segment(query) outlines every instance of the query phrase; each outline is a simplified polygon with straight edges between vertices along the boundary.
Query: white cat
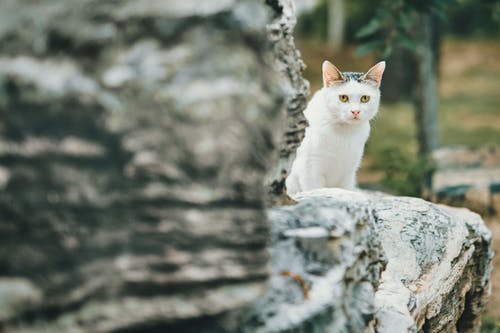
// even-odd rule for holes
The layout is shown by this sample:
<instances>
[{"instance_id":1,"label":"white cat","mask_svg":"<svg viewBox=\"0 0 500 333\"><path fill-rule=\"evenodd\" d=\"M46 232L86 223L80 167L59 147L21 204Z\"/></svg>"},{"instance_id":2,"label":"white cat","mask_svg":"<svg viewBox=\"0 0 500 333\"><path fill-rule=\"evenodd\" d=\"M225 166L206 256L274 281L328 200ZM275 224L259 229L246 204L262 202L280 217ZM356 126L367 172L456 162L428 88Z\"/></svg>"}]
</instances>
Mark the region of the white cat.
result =
<instances>
[{"instance_id":1,"label":"white cat","mask_svg":"<svg viewBox=\"0 0 500 333\"><path fill-rule=\"evenodd\" d=\"M305 136L297 152L290 174L286 180L287 193L292 196L299 192L326 187L339 187L353 190L356 186L356 172L360 164L365 144L371 131L369 122L378 112L380 97L380 85L385 66L384 61L378 63L365 73L341 72L331 63L325 60L322 67L324 87L315 93L304 112L309 124L305 132Z\"/></svg>"}]
</instances>

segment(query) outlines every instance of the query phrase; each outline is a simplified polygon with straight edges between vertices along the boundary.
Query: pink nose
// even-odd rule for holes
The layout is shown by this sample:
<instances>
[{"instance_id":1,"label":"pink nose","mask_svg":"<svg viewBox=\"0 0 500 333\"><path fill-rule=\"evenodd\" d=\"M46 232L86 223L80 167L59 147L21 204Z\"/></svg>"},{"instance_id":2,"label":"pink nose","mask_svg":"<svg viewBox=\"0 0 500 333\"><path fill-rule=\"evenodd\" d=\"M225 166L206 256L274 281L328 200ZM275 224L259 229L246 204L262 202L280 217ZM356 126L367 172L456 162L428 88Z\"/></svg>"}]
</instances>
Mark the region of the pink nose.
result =
<instances>
[{"instance_id":1,"label":"pink nose","mask_svg":"<svg viewBox=\"0 0 500 333\"><path fill-rule=\"evenodd\" d=\"M351 112L354 116L358 116L360 112L359 110L352 110Z\"/></svg>"}]
</instances>

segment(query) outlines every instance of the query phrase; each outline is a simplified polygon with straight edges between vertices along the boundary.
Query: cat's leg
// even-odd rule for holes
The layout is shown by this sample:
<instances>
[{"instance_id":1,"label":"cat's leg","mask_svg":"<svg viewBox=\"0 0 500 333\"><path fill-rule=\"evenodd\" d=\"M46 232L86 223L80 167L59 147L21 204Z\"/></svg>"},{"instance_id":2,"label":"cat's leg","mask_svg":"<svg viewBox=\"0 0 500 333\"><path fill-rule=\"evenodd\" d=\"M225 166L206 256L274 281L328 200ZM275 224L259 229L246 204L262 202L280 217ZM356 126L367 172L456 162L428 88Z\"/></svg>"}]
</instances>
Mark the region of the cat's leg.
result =
<instances>
[{"instance_id":1,"label":"cat's leg","mask_svg":"<svg viewBox=\"0 0 500 333\"><path fill-rule=\"evenodd\" d=\"M292 171L291 173L286 179L285 183L286 187L286 191L288 195L293 195L301 191L299 182L297 174Z\"/></svg>"},{"instance_id":2,"label":"cat's leg","mask_svg":"<svg viewBox=\"0 0 500 333\"><path fill-rule=\"evenodd\" d=\"M320 168L312 165L303 173L300 179L300 186L302 191L307 191L321 188L326 187L326 178L322 173Z\"/></svg>"},{"instance_id":3,"label":"cat's leg","mask_svg":"<svg viewBox=\"0 0 500 333\"><path fill-rule=\"evenodd\" d=\"M340 187L349 190L356 190L357 188L356 173L352 173L347 177L345 179L340 185Z\"/></svg>"}]
</instances>

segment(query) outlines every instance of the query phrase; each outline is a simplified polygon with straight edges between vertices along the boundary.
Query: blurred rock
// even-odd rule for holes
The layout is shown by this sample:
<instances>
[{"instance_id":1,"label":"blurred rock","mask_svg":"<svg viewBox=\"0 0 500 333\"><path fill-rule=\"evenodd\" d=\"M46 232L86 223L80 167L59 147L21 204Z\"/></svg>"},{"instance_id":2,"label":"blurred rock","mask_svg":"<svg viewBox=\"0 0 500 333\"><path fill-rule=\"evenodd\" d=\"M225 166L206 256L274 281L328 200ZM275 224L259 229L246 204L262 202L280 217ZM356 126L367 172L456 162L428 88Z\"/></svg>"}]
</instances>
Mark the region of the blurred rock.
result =
<instances>
[{"instance_id":1,"label":"blurred rock","mask_svg":"<svg viewBox=\"0 0 500 333\"><path fill-rule=\"evenodd\" d=\"M248 332L436 332L478 332L481 312L488 298L492 256L491 235L479 216L466 210L434 205L420 199L388 196L371 193L360 193L337 189L322 189L301 194L298 205L272 209L269 216L272 224L271 261L272 272L269 291L257 303L247 322ZM283 271L297 274L303 278L309 290L307 300L299 282L283 275Z\"/></svg>"},{"instance_id":2,"label":"blurred rock","mask_svg":"<svg viewBox=\"0 0 500 333\"><path fill-rule=\"evenodd\" d=\"M10 172L6 168L2 167L0 167L0 189L4 189L7 184L9 180L10 176Z\"/></svg>"},{"instance_id":3,"label":"blurred rock","mask_svg":"<svg viewBox=\"0 0 500 333\"><path fill-rule=\"evenodd\" d=\"M0 321L6 321L16 316L17 312L21 310L38 306L42 298L42 294L40 290L35 287L29 280L22 278L0 278Z\"/></svg>"},{"instance_id":4,"label":"blurred rock","mask_svg":"<svg viewBox=\"0 0 500 333\"><path fill-rule=\"evenodd\" d=\"M482 214L500 214L500 208L498 201L500 178L500 149L493 146L475 149L460 147L446 147L438 149L434 154L434 158L437 168L432 177L431 186L426 195L431 201L457 206L464 206Z\"/></svg>"},{"instance_id":5,"label":"blurred rock","mask_svg":"<svg viewBox=\"0 0 500 333\"><path fill-rule=\"evenodd\" d=\"M267 249L268 227L263 206L266 191L263 180L282 137L280 127L289 101L299 94L294 87L300 82L303 102L308 91L299 71L303 68L291 36L295 21L291 1L136 1L5 1L0 2L0 192L0 330L8 332L135 332L169 331L196 332L230 331L235 327L238 314L261 294L267 278ZM293 107L299 115L301 104Z\"/></svg>"}]
</instances>

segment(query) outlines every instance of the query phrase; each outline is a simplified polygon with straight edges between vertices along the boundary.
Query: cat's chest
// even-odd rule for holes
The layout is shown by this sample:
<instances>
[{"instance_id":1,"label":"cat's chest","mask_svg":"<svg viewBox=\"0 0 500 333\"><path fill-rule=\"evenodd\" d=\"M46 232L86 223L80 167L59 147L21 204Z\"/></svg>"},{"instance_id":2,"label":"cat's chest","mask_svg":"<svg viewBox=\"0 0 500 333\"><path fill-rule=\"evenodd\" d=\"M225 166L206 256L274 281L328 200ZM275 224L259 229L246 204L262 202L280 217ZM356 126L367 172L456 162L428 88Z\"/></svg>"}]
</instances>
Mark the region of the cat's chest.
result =
<instances>
[{"instance_id":1,"label":"cat's chest","mask_svg":"<svg viewBox=\"0 0 500 333\"><path fill-rule=\"evenodd\" d=\"M369 134L369 127L361 128L351 131L344 131L344 132L329 130L324 130L318 133L318 150L322 152L323 156L327 159L335 159L337 160L342 159L347 160L358 159L362 153L365 144Z\"/></svg>"}]
</instances>

